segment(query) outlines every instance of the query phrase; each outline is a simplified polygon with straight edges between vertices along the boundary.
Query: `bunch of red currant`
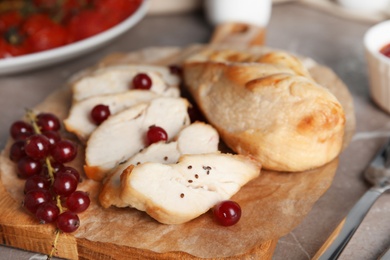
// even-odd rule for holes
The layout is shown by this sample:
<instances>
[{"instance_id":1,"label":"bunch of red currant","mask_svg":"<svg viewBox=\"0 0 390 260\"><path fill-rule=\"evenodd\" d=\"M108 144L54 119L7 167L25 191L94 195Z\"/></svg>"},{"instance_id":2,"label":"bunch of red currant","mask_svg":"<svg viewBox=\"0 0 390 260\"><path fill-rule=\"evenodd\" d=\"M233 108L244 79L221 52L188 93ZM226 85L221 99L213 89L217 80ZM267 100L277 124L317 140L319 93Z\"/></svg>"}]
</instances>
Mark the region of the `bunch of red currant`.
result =
<instances>
[{"instance_id":1,"label":"bunch of red currant","mask_svg":"<svg viewBox=\"0 0 390 260\"><path fill-rule=\"evenodd\" d=\"M61 125L59 119L54 115L50 113L41 113L36 115L31 111L27 111L27 117L31 123L23 121L17 121L13 123L10 129L10 134L15 141L10 148L10 159L17 164L17 173L19 177L26 180L24 190L25 196L23 204L26 209L33 214L38 219L40 223L56 223L58 230L65 232L73 232L79 227L80 221L77 213L81 213L87 209L90 203L89 197L87 193L82 191L76 191L78 183L80 182L80 175L77 170L64 164L73 160L77 154L77 148L76 144L69 140L61 139L59 132Z\"/></svg>"}]
</instances>

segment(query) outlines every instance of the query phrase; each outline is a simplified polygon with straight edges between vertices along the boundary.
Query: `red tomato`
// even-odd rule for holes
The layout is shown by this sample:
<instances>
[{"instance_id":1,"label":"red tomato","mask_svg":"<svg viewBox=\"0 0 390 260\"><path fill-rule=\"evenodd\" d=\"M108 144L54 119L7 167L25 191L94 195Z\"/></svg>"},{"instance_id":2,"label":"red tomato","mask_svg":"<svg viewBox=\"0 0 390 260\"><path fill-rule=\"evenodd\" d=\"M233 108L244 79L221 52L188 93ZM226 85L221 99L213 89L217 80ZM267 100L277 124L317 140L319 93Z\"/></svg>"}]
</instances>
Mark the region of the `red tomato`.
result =
<instances>
[{"instance_id":1,"label":"red tomato","mask_svg":"<svg viewBox=\"0 0 390 260\"><path fill-rule=\"evenodd\" d=\"M34 52L42 51L51 49L62 46L68 43L68 33L66 29L62 26L55 24L53 24L40 29L40 30L29 36L27 40L31 47Z\"/></svg>"},{"instance_id":2,"label":"red tomato","mask_svg":"<svg viewBox=\"0 0 390 260\"><path fill-rule=\"evenodd\" d=\"M69 32L71 36L76 41L84 39L91 36L95 35L108 29L111 26L107 22L107 17L104 13L93 10L84 10L79 13L71 18L68 25Z\"/></svg>"},{"instance_id":3,"label":"red tomato","mask_svg":"<svg viewBox=\"0 0 390 260\"><path fill-rule=\"evenodd\" d=\"M75 10L79 9L83 7L87 4L86 1L74 0L65 0L63 4L64 11L65 10L67 11L71 10Z\"/></svg>"},{"instance_id":4,"label":"red tomato","mask_svg":"<svg viewBox=\"0 0 390 260\"><path fill-rule=\"evenodd\" d=\"M2 33L9 29L11 27L17 26L18 25L22 22L23 18L19 12L15 11L10 11L0 15L0 33Z\"/></svg>"},{"instance_id":5,"label":"red tomato","mask_svg":"<svg viewBox=\"0 0 390 260\"><path fill-rule=\"evenodd\" d=\"M113 14L116 14L120 16L122 20L126 18L136 10L139 6L142 1L143 0L97 0L95 3L97 9L106 12Z\"/></svg>"},{"instance_id":6,"label":"red tomato","mask_svg":"<svg viewBox=\"0 0 390 260\"><path fill-rule=\"evenodd\" d=\"M86 9L88 4L88 1L86 0L64 0L62 4L60 13L61 21L62 24L67 24L73 16L77 14L81 11Z\"/></svg>"},{"instance_id":7,"label":"red tomato","mask_svg":"<svg viewBox=\"0 0 390 260\"><path fill-rule=\"evenodd\" d=\"M0 33L4 38L6 34L8 38L0 39L0 58L21 55L32 52L36 52L50 49L62 46L71 42L84 39L105 31L125 19L135 11L143 0L29 0L35 5L36 9L33 14L26 18L16 11L12 11L0 14ZM49 15L57 18L55 23L49 16Z\"/></svg>"},{"instance_id":8,"label":"red tomato","mask_svg":"<svg viewBox=\"0 0 390 260\"><path fill-rule=\"evenodd\" d=\"M0 38L0 58L5 58L23 55L30 53L31 51L30 47L26 42L19 45L14 45L10 44L6 41L4 39Z\"/></svg>"},{"instance_id":9,"label":"red tomato","mask_svg":"<svg viewBox=\"0 0 390 260\"><path fill-rule=\"evenodd\" d=\"M48 15L44 14L34 14L27 18L23 24L22 25L21 30L28 35L32 35L36 33L40 30L44 28L49 27L56 24L52 21Z\"/></svg>"},{"instance_id":10,"label":"red tomato","mask_svg":"<svg viewBox=\"0 0 390 260\"><path fill-rule=\"evenodd\" d=\"M130 11L128 10L132 11L136 10L142 1L143 0L96 0L95 3L96 8L101 9L124 11L122 10Z\"/></svg>"},{"instance_id":11,"label":"red tomato","mask_svg":"<svg viewBox=\"0 0 390 260\"><path fill-rule=\"evenodd\" d=\"M33 0L33 2L37 7L46 8L55 8L57 4L57 0Z\"/></svg>"}]
</instances>

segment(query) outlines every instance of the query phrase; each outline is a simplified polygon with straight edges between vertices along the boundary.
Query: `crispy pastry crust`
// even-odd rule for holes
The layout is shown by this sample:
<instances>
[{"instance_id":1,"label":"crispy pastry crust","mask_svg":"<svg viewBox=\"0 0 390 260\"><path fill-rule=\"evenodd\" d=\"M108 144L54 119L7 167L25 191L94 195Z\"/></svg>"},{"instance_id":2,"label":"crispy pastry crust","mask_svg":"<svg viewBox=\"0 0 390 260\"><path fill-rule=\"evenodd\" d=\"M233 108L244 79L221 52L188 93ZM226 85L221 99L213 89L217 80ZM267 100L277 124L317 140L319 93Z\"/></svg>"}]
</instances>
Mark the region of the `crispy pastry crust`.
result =
<instances>
[{"instance_id":1,"label":"crispy pastry crust","mask_svg":"<svg viewBox=\"0 0 390 260\"><path fill-rule=\"evenodd\" d=\"M248 155L260 161L265 169L294 172L307 170L324 165L336 157L341 151L343 140L345 121L344 111L337 99L330 92L313 81L306 69L297 58L285 53L273 52L253 57L230 50L224 52L219 50L214 53L209 51L189 58L184 65L184 77L186 85L209 122L216 127L225 143L233 150L238 153Z\"/></svg>"}]
</instances>

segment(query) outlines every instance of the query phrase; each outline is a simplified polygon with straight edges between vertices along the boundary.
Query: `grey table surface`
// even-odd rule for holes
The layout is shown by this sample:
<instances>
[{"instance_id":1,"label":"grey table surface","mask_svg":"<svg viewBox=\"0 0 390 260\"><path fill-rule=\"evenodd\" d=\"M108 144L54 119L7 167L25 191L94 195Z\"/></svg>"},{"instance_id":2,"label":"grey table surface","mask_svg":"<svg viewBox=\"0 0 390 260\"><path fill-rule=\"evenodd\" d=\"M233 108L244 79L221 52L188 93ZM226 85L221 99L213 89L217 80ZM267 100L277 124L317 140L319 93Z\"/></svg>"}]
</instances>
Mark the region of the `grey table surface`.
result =
<instances>
[{"instance_id":1,"label":"grey table surface","mask_svg":"<svg viewBox=\"0 0 390 260\"><path fill-rule=\"evenodd\" d=\"M390 134L390 116L381 110L370 100L368 79L362 41L364 33L373 24L352 21L321 12L296 3L274 5L270 23L267 30L267 46L283 49L312 58L319 63L331 67L346 84L353 96L357 123L356 133L350 145L340 156L340 164L332 186L316 204L301 224L290 233L280 239L275 251L274 259L311 259L337 225L369 187L362 178L362 172L377 150ZM194 43L206 43L214 30L205 20L201 12L176 15L148 16L128 32L108 45L92 53L67 62L30 72L0 77L0 148L4 147L7 138L10 124L22 116L26 107L33 107L64 82L74 73L93 64L106 55L118 51L132 51L148 46L184 46ZM390 244L390 194L384 194L374 205L339 259L376 259ZM29 259L37 254L0 245L0 259Z\"/></svg>"}]
</instances>

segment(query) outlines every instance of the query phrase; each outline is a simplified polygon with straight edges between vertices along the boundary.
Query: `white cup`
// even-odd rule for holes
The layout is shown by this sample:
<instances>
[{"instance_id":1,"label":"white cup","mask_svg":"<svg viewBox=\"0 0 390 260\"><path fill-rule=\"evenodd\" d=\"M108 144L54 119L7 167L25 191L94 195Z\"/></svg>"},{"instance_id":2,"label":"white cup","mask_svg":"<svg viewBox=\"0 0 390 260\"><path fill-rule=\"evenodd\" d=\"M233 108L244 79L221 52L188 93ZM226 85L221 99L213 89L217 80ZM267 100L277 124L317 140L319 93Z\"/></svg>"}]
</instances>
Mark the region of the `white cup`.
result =
<instances>
[{"instance_id":1,"label":"white cup","mask_svg":"<svg viewBox=\"0 0 390 260\"><path fill-rule=\"evenodd\" d=\"M381 48L390 43L390 20L388 20L375 25L368 30L365 34L364 39L364 43L368 68L370 88L371 97L376 104L384 110L390 113L390 59L384 55L380 53Z\"/></svg>"},{"instance_id":2,"label":"white cup","mask_svg":"<svg viewBox=\"0 0 390 260\"><path fill-rule=\"evenodd\" d=\"M269 21L271 15L272 5L272 0L205 0L204 2L206 14L207 18L211 24L216 25L223 23L230 22L241 22L245 23L252 24L262 27L266 27Z\"/></svg>"}]
</instances>

